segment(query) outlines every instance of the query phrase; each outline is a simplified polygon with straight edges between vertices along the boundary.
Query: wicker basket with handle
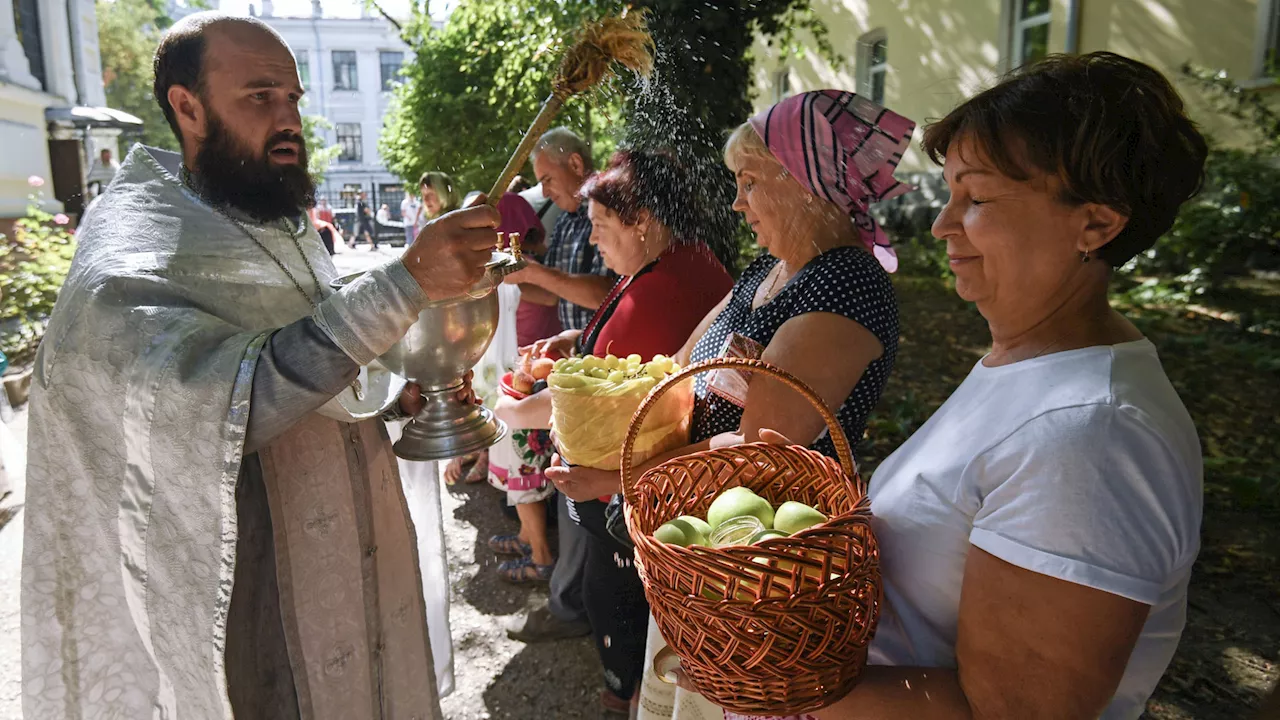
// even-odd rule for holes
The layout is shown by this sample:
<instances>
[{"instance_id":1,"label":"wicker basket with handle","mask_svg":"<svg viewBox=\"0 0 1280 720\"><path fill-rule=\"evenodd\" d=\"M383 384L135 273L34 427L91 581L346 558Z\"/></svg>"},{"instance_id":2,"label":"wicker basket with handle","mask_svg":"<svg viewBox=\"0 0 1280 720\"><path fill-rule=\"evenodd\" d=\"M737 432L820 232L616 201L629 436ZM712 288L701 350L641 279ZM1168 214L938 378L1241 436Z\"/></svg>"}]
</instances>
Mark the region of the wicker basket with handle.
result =
<instances>
[{"instance_id":1,"label":"wicker basket with handle","mask_svg":"<svg viewBox=\"0 0 1280 720\"><path fill-rule=\"evenodd\" d=\"M636 562L655 621L691 681L706 698L728 710L753 714L787 715L813 711L840 699L852 688L862 670L878 618L881 583L878 546L872 532L865 486L857 472L840 422L811 389L785 371L756 359L723 358L690 365L658 385L636 411L621 452L627 526L635 545ZM756 443L705 451L669 460L634 479L632 446L647 412L668 389L696 374L717 369L745 370L773 377L804 395L824 417L841 462L809 449ZM791 499L813 506L828 516L828 521L791 536L746 546L686 548L657 541L652 535L660 525L684 514L704 517L711 502L723 489L745 485L775 505Z\"/></svg>"}]
</instances>

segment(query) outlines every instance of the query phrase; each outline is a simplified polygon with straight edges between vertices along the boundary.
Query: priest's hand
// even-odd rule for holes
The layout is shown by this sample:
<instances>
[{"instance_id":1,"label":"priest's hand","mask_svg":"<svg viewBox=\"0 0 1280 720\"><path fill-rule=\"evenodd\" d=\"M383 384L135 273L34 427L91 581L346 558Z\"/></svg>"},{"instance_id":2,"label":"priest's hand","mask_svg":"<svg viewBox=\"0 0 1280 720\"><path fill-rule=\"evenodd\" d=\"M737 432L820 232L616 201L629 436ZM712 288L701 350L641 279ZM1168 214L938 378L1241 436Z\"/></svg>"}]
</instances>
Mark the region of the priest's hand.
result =
<instances>
[{"instance_id":1,"label":"priest's hand","mask_svg":"<svg viewBox=\"0 0 1280 720\"><path fill-rule=\"evenodd\" d=\"M424 408L424 401L421 394L421 387L415 383L407 383L402 393L399 403L401 413L407 417L414 417ZM463 379L463 387L457 392L457 397L461 402L469 404L480 404L480 400L472 388L473 371L468 371Z\"/></svg>"},{"instance_id":2,"label":"priest's hand","mask_svg":"<svg viewBox=\"0 0 1280 720\"><path fill-rule=\"evenodd\" d=\"M434 301L461 296L481 279L496 243L496 228L500 221L499 211L485 204L448 213L427 223L403 257L402 262L421 287L429 299Z\"/></svg>"}]
</instances>

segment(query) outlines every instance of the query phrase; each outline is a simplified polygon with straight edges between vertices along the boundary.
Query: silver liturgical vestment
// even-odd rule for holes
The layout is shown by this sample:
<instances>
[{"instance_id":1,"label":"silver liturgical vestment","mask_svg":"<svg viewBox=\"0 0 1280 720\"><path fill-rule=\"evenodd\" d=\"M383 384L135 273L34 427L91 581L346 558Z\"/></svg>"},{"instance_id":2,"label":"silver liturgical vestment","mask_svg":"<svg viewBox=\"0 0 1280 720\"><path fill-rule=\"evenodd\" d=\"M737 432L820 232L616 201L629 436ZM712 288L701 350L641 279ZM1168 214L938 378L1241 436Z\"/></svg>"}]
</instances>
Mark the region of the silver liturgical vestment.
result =
<instances>
[{"instance_id":1,"label":"silver liturgical vestment","mask_svg":"<svg viewBox=\"0 0 1280 720\"><path fill-rule=\"evenodd\" d=\"M39 353L32 397L22 587L23 696L26 718L111 718L171 720L230 720L237 696L239 719L295 716L308 720L440 717L426 624L415 534L385 429L379 420L354 421L339 397L304 415L247 457L244 445L258 360L274 331L307 317L354 362L365 366L402 336L427 300L399 261L373 271L337 294L327 289L336 272L314 229L304 222L294 236L282 228L246 224L242 230L175 179L177 156L137 146L81 225L76 258ZM236 502L248 494L246 477L257 480L257 519L270 519L239 528ZM270 251L320 303L314 309L266 252ZM268 626L281 641L274 661L255 629ZM238 687L236 678L285 689L285 693ZM239 546L265 549L266 560L236 556ZM321 288L313 281L298 248L315 269ZM252 567L274 569L265 580Z\"/></svg>"}]
</instances>

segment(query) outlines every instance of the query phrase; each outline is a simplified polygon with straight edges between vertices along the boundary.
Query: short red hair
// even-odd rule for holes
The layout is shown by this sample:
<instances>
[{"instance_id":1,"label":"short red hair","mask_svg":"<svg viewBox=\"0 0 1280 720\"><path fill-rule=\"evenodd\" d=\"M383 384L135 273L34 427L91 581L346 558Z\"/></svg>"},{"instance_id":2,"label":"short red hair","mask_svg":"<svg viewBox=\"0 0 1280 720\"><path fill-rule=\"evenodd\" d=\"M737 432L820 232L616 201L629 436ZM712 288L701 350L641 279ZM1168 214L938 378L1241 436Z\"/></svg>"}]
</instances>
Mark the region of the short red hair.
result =
<instances>
[{"instance_id":1,"label":"short red hair","mask_svg":"<svg viewBox=\"0 0 1280 720\"><path fill-rule=\"evenodd\" d=\"M687 175L670 152L662 151L644 151L633 149L623 149L613 154L606 168L588 179L580 191L581 198L601 204L617 214L625 225L637 225L645 211L672 231L676 238L686 241L697 240L699 211L694 204L697 195L689 185Z\"/></svg>"}]
</instances>

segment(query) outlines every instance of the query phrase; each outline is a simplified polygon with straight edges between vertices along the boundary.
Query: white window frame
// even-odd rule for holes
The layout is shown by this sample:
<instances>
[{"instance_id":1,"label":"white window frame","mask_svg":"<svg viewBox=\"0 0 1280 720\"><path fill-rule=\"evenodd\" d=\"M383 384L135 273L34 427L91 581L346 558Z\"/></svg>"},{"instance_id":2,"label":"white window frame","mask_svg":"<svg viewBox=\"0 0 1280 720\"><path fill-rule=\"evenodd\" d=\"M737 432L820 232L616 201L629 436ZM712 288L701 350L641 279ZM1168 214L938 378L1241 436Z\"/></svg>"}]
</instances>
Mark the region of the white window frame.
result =
<instances>
[{"instance_id":1,"label":"white window frame","mask_svg":"<svg viewBox=\"0 0 1280 720\"><path fill-rule=\"evenodd\" d=\"M791 88L790 68L786 67L782 67L774 71L772 78L773 102L777 103L793 94Z\"/></svg>"},{"instance_id":2,"label":"white window frame","mask_svg":"<svg viewBox=\"0 0 1280 720\"><path fill-rule=\"evenodd\" d=\"M380 91L385 92L389 92L394 89L394 84L400 81L400 70L405 66L405 53L400 50L379 50ZM400 62L396 66L396 70L392 73L391 77L386 77L386 70L387 66L383 61L385 56L391 54L400 55Z\"/></svg>"},{"instance_id":3,"label":"white window frame","mask_svg":"<svg viewBox=\"0 0 1280 720\"><path fill-rule=\"evenodd\" d=\"M311 62L310 64L311 55L308 50L295 50L295 63L299 70L299 80L304 90L310 90L312 86L311 71ZM304 77L302 70L303 66L307 69Z\"/></svg>"},{"instance_id":4,"label":"white window frame","mask_svg":"<svg viewBox=\"0 0 1280 720\"><path fill-rule=\"evenodd\" d=\"M1254 71L1252 80L1241 84L1247 87L1255 87L1273 84L1277 81L1268 74L1268 55L1275 52L1275 57L1270 70L1280 71L1280 0L1259 0L1257 20Z\"/></svg>"},{"instance_id":5,"label":"white window frame","mask_svg":"<svg viewBox=\"0 0 1280 720\"><path fill-rule=\"evenodd\" d=\"M358 92L360 88L359 75L359 53L354 50L342 50L330 50L330 56L331 60L330 64L333 70L334 74L333 90L343 92ZM349 54L351 59L350 67L352 68L349 78L352 82L350 87L339 87L338 82L340 75L345 75L345 73L339 73L339 66L337 59L339 53L342 53L344 58Z\"/></svg>"},{"instance_id":6,"label":"white window frame","mask_svg":"<svg viewBox=\"0 0 1280 720\"><path fill-rule=\"evenodd\" d=\"M887 31L883 28L878 28L861 36L857 42L856 79L858 94L877 102L883 103L886 98L875 99L873 95L874 79L875 75L883 75L882 87L887 95L887 85L889 66L887 46ZM884 62L872 63L874 47L881 42L886 43Z\"/></svg>"},{"instance_id":7,"label":"white window frame","mask_svg":"<svg viewBox=\"0 0 1280 720\"><path fill-rule=\"evenodd\" d=\"M1028 30L1044 25L1051 25L1053 12L1053 1L1049 2L1045 12L1037 15L1025 18L1021 16L1023 0L1010 0L1010 37L1009 46L1011 50L1007 65L1010 70L1021 67L1023 60L1025 35Z\"/></svg>"},{"instance_id":8,"label":"white window frame","mask_svg":"<svg viewBox=\"0 0 1280 720\"><path fill-rule=\"evenodd\" d=\"M335 144L341 145L342 149L337 159L338 162L358 164L363 163L363 144L364 140L362 123L356 122L340 122L334 123ZM341 134L343 130L349 129L354 126L356 130L356 134ZM355 157L349 157L345 151L349 148L355 150Z\"/></svg>"}]
</instances>

